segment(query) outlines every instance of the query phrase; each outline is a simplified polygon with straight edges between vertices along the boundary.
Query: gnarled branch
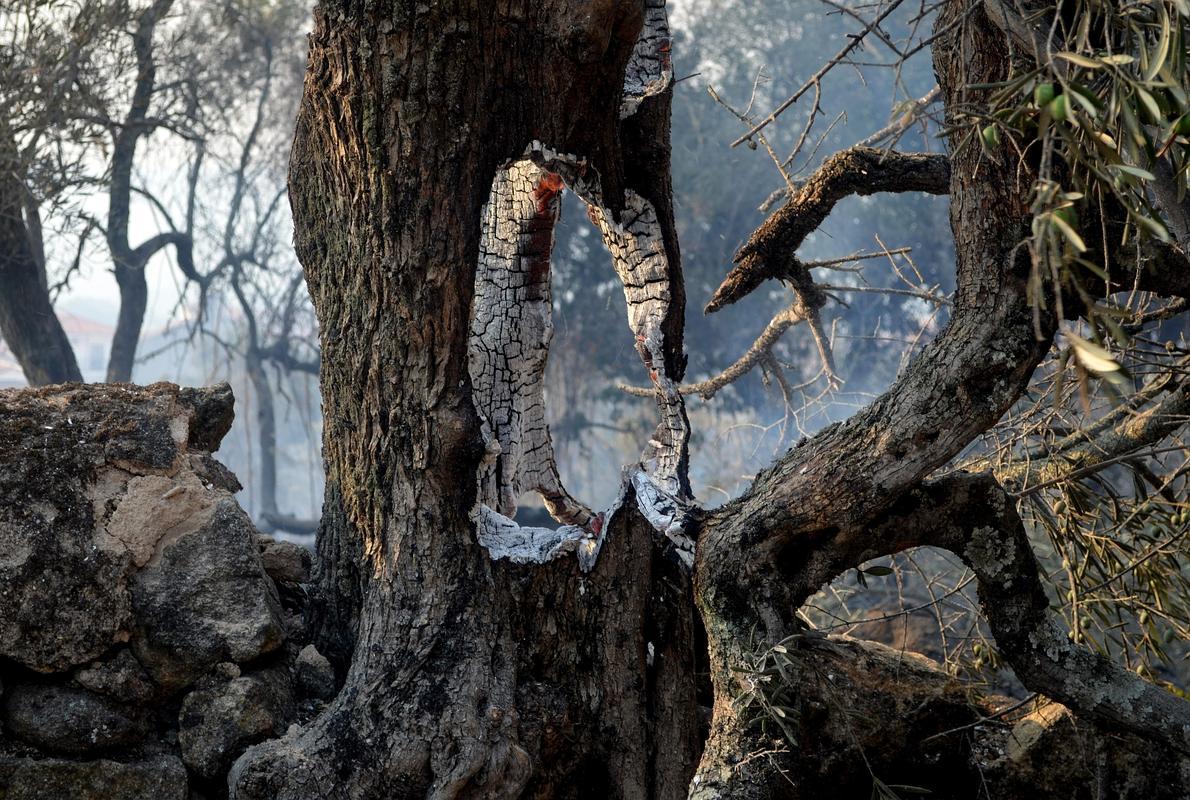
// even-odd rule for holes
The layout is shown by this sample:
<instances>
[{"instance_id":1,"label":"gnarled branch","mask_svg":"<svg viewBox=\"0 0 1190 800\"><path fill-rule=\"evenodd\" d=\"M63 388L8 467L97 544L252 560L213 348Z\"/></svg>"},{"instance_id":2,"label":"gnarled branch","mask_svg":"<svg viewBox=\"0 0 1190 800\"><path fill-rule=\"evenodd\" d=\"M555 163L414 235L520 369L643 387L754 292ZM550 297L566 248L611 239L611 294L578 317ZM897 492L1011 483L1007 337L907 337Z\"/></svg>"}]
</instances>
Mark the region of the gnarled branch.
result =
<instances>
[{"instance_id":1,"label":"gnarled branch","mask_svg":"<svg viewBox=\"0 0 1190 800\"><path fill-rule=\"evenodd\" d=\"M750 372L754 367L763 362L783 333L806 318L804 309L799 302L795 302L776 314L770 321L761 334L741 357L720 373L706 380L679 386L679 392L684 395L698 395L705 399L709 399L722 389ZM630 395L641 397L653 397L657 390L652 387L640 387L624 384L619 384L620 389Z\"/></svg>"},{"instance_id":2,"label":"gnarled branch","mask_svg":"<svg viewBox=\"0 0 1190 800\"><path fill-rule=\"evenodd\" d=\"M927 485L912 494L913 511L891 514L881 525L891 533L875 538L905 544L908 530L917 532L917 544L940 546L953 552L977 575L981 604L999 649L1026 687L1057 700L1091 720L1123 728L1185 753L1190 753L1190 703L1150 683L1104 657L1071 641L1049 610L1049 604L1022 521L1011 498L990 475L959 474Z\"/></svg>"},{"instance_id":3,"label":"gnarled branch","mask_svg":"<svg viewBox=\"0 0 1190 800\"><path fill-rule=\"evenodd\" d=\"M791 258L806 237L820 226L837 203L848 195L864 196L882 192L925 192L931 194L946 194L949 190L950 170L949 159L943 154L901 153L863 147L854 147L831 156L803 185L798 195L772 214L755 232L734 257L736 265L724 280L705 308L706 313L712 313L742 298L770 278L787 278L794 269Z\"/></svg>"},{"instance_id":4,"label":"gnarled branch","mask_svg":"<svg viewBox=\"0 0 1190 800\"><path fill-rule=\"evenodd\" d=\"M919 546L938 546L954 553L976 574L981 605L1000 651L1025 687L1059 701L1087 718L1124 729L1190 754L1190 704L1096 653L1071 641L1052 612L1026 532L1013 500L990 473L957 473L926 483L904 495L881 519L874 521L864 541L836 541L823 548L817 560L804 564L795 582L803 586L821 586L838 575L871 559Z\"/></svg>"}]
</instances>

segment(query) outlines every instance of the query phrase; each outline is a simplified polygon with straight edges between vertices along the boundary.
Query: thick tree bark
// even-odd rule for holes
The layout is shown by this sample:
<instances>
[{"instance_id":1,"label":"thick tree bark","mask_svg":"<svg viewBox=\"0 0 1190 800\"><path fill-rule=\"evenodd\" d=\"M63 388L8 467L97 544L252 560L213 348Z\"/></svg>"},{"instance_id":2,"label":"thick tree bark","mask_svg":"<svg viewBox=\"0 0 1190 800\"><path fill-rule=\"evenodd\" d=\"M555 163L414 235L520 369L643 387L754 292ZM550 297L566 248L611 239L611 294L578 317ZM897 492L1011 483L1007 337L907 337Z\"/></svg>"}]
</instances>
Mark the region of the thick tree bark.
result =
<instances>
[{"instance_id":1,"label":"thick tree bark","mask_svg":"<svg viewBox=\"0 0 1190 800\"><path fill-rule=\"evenodd\" d=\"M716 700L712 733L698 772L695 798L800 797L800 790L781 777L781 770L796 770L796 755L751 760L746 767L734 767L765 744L731 700L741 692L737 668L748 661L754 648L764 649L799 630L793 614L814 591L841 573L885 552L886 546L870 527L892 504L996 422L1020 394L1048 347L1055 322L1042 313L1041 339L1037 337L1027 290L1029 263L1019 243L1028 231L1028 177L1018 174L1015 161L997 164L982 160L977 147L950 153L951 222L956 244L957 287L951 323L908 368L889 391L847 421L827 429L788 453L741 498L711 513L704 522L696 573L700 607L708 631ZM978 8L963 26L934 44L936 72L948 110L978 100L967 85L994 83L1007 73L1008 54ZM969 13L962 2L947 5L937 24L943 29L956 14Z\"/></svg>"},{"instance_id":2,"label":"thick tree bark","mask_svg":"<svg viewBox=\"0 0 1190 800\"><path fill-rule=\"evenodd\" d=\"M1034 369L1047 352L1058 322L1052 313L1031 306L1027 283L1031 266L1020 244L1028 235L1030 176L1016 158L987 158L977 146L952 147L950 162L951 223L956 245L957 286L951 322L883 396L845 422L831 427L786 454L739 499L705 516L696 565L698 599L708 633L715 694L714 722L691 796L701 798L811 797L797 779L806 756L795 748L763 758L748 758L768 747L753 719L731 700L747 689L737 669L799 629L791 613L828 580L875 557L928 543L952 549L976 572L985 611L1002 652L1028 688L1062 700L1085 717L1139 732L1173 748L1185 750L1190 705L1069 642L1048 614L1048 605L1025 534L1010 497L989 477L927 484L928 477L999 420L1023 392ZM945 33L933 44L935 69L951 123L965 107L981 108L983 89L1008 75L1007 43L980 8L957 2L944 5L936 25ZM738 267L724 287L747 286L750 278Z\"/></svg>"},{"instance_id":3,"label":"thick tree bark","mask_svg":"<svg viewBox=\"0 0 1190 800\"><path fill-rule=\"evenodd\" d=\"M20 364L29 384L33 386L83 380L72 347L51 304L44 280L44 268L38 258L39 242L34 242L32 232L27 228L22 200L28 193L17 177L19 173L12 143L0 140L0 334Z\"/></svg>"},{"instance_id":4,"label":"thick tree bark","mask_svg":"<svg viewBox=\"0 0 1190 800\"><path fill-rule=\"evenodd\" d=\"M602 2L581 6L563 0L501 4L464 0L452 3L323 4L319 7L294 148L291 187L298 247L320 322L328 497L320 539L321 641L340 666L351 652L340 697L307 729L249 751L231 777L237 798L376 797L683 797L698 751L694 620L689 578L630 500L606 525L603 551L589 576L570 557L535 566L493 561L476 540L472 514L484 444L470 386L468 342L475 270L480 255L481 213L497 173L535 141L559 155L557 165L584 186L597 185L608 215L619 213L627 187L655 200L656 214L669 225L670 271L678 270L667 189L621 153L620 115L623 75L645 15L640 2ZM681 303L669 298L667 327L680 332ZM661 359L676 362L681 351L665 341Z\"/></svg>"}]
</instances>

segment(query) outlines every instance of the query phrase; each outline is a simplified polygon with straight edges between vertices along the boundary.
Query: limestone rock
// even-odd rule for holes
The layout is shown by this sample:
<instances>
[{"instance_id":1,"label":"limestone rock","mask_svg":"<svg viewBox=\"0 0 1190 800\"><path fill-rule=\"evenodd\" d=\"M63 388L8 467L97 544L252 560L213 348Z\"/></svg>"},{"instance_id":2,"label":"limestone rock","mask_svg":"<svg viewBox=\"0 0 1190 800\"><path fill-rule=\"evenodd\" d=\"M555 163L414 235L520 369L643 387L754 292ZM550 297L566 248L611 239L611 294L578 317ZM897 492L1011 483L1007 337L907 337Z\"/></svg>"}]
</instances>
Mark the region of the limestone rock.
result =
<instances>
[{"instance_id":1,"label":"limestone rock","mask_svg":"<svg viewBox=\"0 0 1190 800\"><path fill-rule=\"evenodd\" d=\"M149 730L143 711L81 689L57 685L22 684L10 688L4 699L4 726L6 730L27 743L49 752L76 755L99 753L140 743Z\"/></svg>"},{"instance_id":2,"label":"limestone rock","mask_svg":"<svg viewBox=\"0 0 1190 800\"><path fill-rule=\"evenodd\" d=\"M217 451L222 440L230 429L234 419L234 399L230 384L222 383L214 386L202 388L186 387L177 390L179 400L188 406L192 412L188 420L187 438L191 448L211 452Z\"/></svg>"},{"instance_id":3,"label":"limestone rock","mask_svg":"<svg viewBox=\"0 0 1190 800\"><path fill-rule=\"evenodd\" d=\"M190 469L206 484L234 493L239 492L243 487L233 472L206 452L199 452L190 454L189 463Z\"/></svg>"},{"instance_id":4,"label":"limestone rock","mask_svg":"<svg viewBox=\"0 0 1190 800\"><path fill-rule=\"evenodd\" d=\"M310 582L311 557L310 552L305 548L292 542L271 540L261 537L261 560L266 572L277 584L298 584Z\"/></svg>"},{"instance_id":5,"label":"limestone rock","mask_svg":"<svg viewBox=\"0 0 1190 800\"><path fill-rule=\"evenodd\" d=\"M133 530L108 524L132 480L153 480L140 489L167 494L178 481L205 488L199 476L187 467L189 450L212 450L228 426L232 409L229 387L185 391L165 383L148 387L71 385L0 391L0 655L41 673L64 671L93 660L130 635L133 620L127 579L142 561L150 559L167 531L159 524Z\"/></svg>"},{"instance_id":6,"label":"limestone rock","mask_svg":"<svg viewBox=\"0 0 1190 800\"><path fill-rule=\"evenodd\" d=\"M171 688L185 686L211 666L222 661L245 663L279 647L285 637L276 589L263 570L254 540L255 531L249 518L231 497L224 497L205 507L199 519L189 518L185 534L164 545L160 553L132 578L132 591L137 631L132 643L134 653L158 683Z\"/></svg>"},{"instance_id":7,"label":"limestone rock","mask_svg":"<svg viewBox=\"0 0 1190 800\"><path fill-rule=\"evenodd\" d=\"M226 680L211 678L201 682L184 700L178 717L179 729L178 737L184 762L196 774L209 779L224 775L234 760L250 745L281 734L294 718L291 686L285 668L273 668Z\"/></svg>"},{"instance_id":8,"label":"limestone rock","mask_svg":"<svg viewBox=\"0 0 1190 800\"><path fill-rule=\"evenodd\" d=\"M301 695L315 699L326 700L333 698L336 693L336 685L334 671L329 661L312 645L307 645L299 653L295 663L296 676L298 689Z\"/></svg>"},{"instance_id":9,"label":"limestone rock","mask_svg":"<svg viewBox=\"0 0 1190 800\"><path fill-rule=\"evenodd\" d=\"M174 756L160 755L143 761L125 763L107 760L81 761L22 758L0 755L0 796L7 800L186 800L188 789L187 774L180 760Z\"/></svg>"},{"instance_id":10,"label":"limestone rock","mask_svg":"<svg viewBox=\"0 0 1190 800\"><path fill-rule=\"evenodd\" d=\"M150 754L180 750L203 780L201 790L218 796L229 764L247 745L282 731L294 720L292 663L297 646L268 657L285 644L287 617L295 631L303 618L310 559L300 548L273 542L266 559L287 593L285 608L264 566L256 530L233 496L239 481L210 455L227 431L232 417L232 396L227 386L194 390L159 384L147 387L124 385L64 386L0 391L0 666L5 682L0 698L0 799L179 800L196 797L180 758ZM197 689L184 699L181 692L201 679Z\"/></svg>"},{"instance_id":11,"label":"limestone rock","mask_svg":"<svg viewBox=\"0 0 1190 800\"><path fill-rule=\"evenodd\" d=\"M10 500L0 501L5 506L0 512L0 654L35 670L45 672L61 670L98 656L115 642L126 639L131 609L125 583L129 560L126 554L100 551L91 539L90 509L63 494L49 502L29 502L19 507ZM26 484L25 468L0 463L0 494L11 497L4 484ZM0 449L9 446L0 440Z\"/></svg>"}]
</instances>

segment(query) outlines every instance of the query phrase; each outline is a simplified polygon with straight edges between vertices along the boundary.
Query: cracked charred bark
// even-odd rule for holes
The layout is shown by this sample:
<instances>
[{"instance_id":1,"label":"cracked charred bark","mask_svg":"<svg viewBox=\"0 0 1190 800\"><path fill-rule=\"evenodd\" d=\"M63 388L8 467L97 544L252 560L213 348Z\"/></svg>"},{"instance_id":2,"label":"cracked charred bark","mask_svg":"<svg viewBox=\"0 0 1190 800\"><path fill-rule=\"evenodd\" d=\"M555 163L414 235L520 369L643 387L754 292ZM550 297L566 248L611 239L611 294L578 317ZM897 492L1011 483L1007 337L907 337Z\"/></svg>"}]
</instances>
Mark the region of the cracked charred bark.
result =
<instances>
[{"instance_id":1,"label":"cracked charred bark","mask_svg":"<svg viewBox=\"0 0 1190 800\"><path fill-rule=\"evenodd\" d=\"M392 0L368 4L325 2L318 9L290 171L296 240L320 323L328 497L319 538L319 642L341 671L343 691L312 723L246 752L229 777L236 798L767 798L808 796L798 778L815 757L813 748L773 748L737 705L740 666L756 651L799 632L795 611L820 585L871 558L923 543L952 548L976 570L992 624L1024 680L1095 719L1117 722L1181 748L1154 728L1184 715L1183 705L1151 696L1153 716L1128 715L1121 702L1148 690L1069 647L1055 649L1037 576L1016 516L993 478L931 479L1017 400L1048 347L1058 321L1042 312L1040 336L1028 295L1028 182L1015 163L978 163L972 147L944 157L897 156L857 148L838 157L760 232L717 297L732 302L770 276L790 280L808 309L816 289L792 250L844 194L910 190L950 193L958 278L951 323L870 407L788 452L739 499L711 513L693 509L685 474L688 427L681 398L683 290L669 185L669 42L661 0L415 3ZM540 386L549 340L549 256L559 190L582 197L624 284L630 331L654 389L661 421L638 465L627 468L620 506L599 515L565 492L552 455ZM944 6L933 51L947 109L980 99L970 84L990 85L1006 74L1006 43L980 10L957 1ZM522 528L510 517L523 490L542 493L562 528ZM713 724L703 749L697 679L706 652L714 695ZM987 525L958 524L968 511ZM1028 591L1012 597L1007 577Z\"/></svg>"}]
</instances>

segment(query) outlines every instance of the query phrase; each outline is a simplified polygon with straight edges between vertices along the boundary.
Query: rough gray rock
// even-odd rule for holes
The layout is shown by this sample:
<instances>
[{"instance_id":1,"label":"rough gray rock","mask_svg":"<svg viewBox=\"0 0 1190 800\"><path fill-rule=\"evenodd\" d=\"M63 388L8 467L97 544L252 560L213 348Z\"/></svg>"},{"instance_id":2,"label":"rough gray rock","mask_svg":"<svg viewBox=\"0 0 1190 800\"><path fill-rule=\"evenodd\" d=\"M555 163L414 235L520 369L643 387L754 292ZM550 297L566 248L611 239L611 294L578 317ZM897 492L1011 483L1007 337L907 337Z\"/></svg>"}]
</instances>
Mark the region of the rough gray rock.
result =
<instances>
[{"instance_id":1,"label":"rough gray rock","mask_svg":"<svg viewBox=\"0 0 1190 800\"><path fill-rule=\"evenodd\" d=\"M128 576L153 556L171 530L149 517L138 529L109 523L131 484L152 478L150 490L185 481L208 492L227 495L227 490L202 481L194 467L204 468L205 461L189 459L191 452L213 449L229 426L232 410L230 390L226 385L204 390L181 390L165 383L148 387L67 385L33 389L0 391L0 654L41 673L60 672L91 661L130 636L133 621Z\"/></svg>"},{"instance_id":2,"label":"rough gray rock","mask_svg":"<svg viewBox=\"0 0 1190 800\"><path fill-rule=\"evenodd\" d=\"M121 647L109 658L93 662L89 665L74 671L74 681L81 687L124 703L143 703L153 698L157 690L148 674L129 650L125 647Z\"/></svg>"},{"instance_id":3,"label":"rough gray rock","mask_svg":"<svg viewBox=\"0 0 1190 800\"><path fill-rule=\"evenodd\" d=\"M301 584L310 582L311 556L309 550L295 543L286 541L277 541L267 537L260 537L261 560L267 574L278 584Z\"/></svg>"},{"instance_id":4,"label":"rough gray rock","mask_svg":"<svg viewBox=\"0 0 1190 800\"><path fill-rule=\"evenodd\" d=\"M195 774L211 779L224 775L234 760L250 745L280 734L294 719L295 713L292 698L292 690L286 669L278 667L224 680L214 677L203 680L185 697L179 715L179 740L183 761Z\"/></svg>"},{"instance_id":5,"label":"rough gray rock","mask_svg":"<svg viewBox=\"0 0 1190 800\"><path fill-rule=\"evenodd\" d=\"M134 653L159 685L172 688L185 686L211 666L222 661L246 663L279 647L284 639L281 611L275 587L263 571L255 543L255 531L249 518L230 497L221 498L187 519L196 528L171 542L131 580L137 631L132 643Z\"/></svg>"},{"instance_id":6,"label":"rough gray rock","mask_svg":"<svg viewBox=\"0 0 1190 800\"><path fill-rule=\"evenodd\" d=\"M333 667L327 659L312 645L307 645L299 653L295 663L295 668L298 690L302 696L328 701L336 695L336 685Z\"/></svg>"},{"instance_id":7,"label":"rough gray rock","mask_svg":"<svg viewBox=\"0 0 1190 800\"><path fill-rule=\"evenodd\" d=\"M8 689L3 704L4 727L7 731L29 744L49 752L71 755L95 754L139 744L150 730L143 709L121 704L109 699L78 688L56 685L21 684Z\"/></svg>"},{"instance_id":8,"label":"rough gray rock","mask_svg":"<svg viewBox=\"0 0 1190 800\"><path fill-rule=\"evenodd\" d=\"M6 800L186 800L188 792L188 779L181 761L173 756L160 755L146 760L128 763L107 760L75 761L0 756L0 796Z\"/></svg>"},{"instance_id":9,"label":"rough gray rock","mask_svg":"<svg viewBox=\"0 0 1190 800\"><path fill-rule=\"evenodd\" d=\"M62 386L0 391L0 671L6 685L0 699L0 799L181 800L193 794L181 759L165 755L144 760L146 753L185 751L210 790L243 746L280 731L294 718L290 658L272 657L270 669L252 669L285 642L284 614L300 620L305 590L294 582L289 606L283 613L276 586L264 569L254 527L233 499L239 481L210 455L232 423L232 396L227 386L192 390L159 383L148 387L125 385ZM285 582L307 580L309 559L282 546L271 553L272 567ZM180 702L180 693L205 674L200 690L185 699L185 736L175 726L179 716L162 710ZM116 759L85 761L42 757L47 755Z\"/></svg>"}]
</instances>

